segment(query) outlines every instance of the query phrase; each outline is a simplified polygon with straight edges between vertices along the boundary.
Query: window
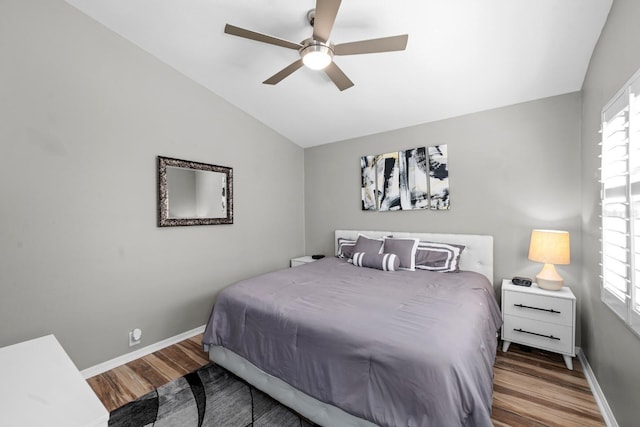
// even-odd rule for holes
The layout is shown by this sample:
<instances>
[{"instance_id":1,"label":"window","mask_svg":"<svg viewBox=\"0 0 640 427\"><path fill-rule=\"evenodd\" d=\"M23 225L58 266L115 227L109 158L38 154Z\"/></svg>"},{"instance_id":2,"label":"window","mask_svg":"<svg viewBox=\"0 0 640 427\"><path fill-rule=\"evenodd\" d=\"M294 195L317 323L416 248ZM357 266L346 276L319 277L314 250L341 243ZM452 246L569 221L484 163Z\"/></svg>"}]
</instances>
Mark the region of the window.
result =
<instances>
[{"instance_id":1,"label":"window","mask_svg":"<svg viewBox=\"0 0 640 427\"><path fill-rule=\"evenodd\" d=\"M640 69L602 110L601 200L602 214L602 272L601 299L637 333L640 334Z\"/></svg>"}]
</instances>

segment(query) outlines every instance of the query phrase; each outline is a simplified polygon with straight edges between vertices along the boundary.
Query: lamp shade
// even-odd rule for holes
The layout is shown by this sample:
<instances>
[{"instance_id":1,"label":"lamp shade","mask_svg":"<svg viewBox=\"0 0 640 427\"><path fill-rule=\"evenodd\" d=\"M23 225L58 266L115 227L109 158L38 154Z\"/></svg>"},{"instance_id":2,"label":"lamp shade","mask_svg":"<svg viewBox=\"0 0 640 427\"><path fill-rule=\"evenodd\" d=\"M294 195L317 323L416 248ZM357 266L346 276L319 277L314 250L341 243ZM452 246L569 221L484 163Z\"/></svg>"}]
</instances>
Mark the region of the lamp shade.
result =
<instances>
[{"instance_id":1,"label":"lamp shade","mask_svg":"<svg viewBox=\"0 0 640 427\"><path fill-rule=\"evenodd\" d=\"M548 264L560 264L562 265L570 263L570 237L569 232L565 231L547 230L533 230L531 234L529 253L528 258L533 261Z\"/></svg>"}]
</instances>

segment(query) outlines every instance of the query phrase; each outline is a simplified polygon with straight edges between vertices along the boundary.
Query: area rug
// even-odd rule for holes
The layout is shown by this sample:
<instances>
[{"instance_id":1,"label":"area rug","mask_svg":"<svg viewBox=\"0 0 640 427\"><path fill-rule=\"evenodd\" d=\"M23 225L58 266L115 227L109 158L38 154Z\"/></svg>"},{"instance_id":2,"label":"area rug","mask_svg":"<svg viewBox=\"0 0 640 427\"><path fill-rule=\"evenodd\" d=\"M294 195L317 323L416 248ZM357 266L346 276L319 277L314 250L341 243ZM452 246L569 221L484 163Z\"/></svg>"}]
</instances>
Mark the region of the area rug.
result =
<instances>
[{"instance_id":1,"label":"area rug","mask_svg":"<svg viewBox=\"0 0 640 427\"><path fill-rule=\"evenodd\" d=\"M162 427L311 427L315 426L296 413L229 372L215 364L211 363L196 371L163 386L111 412L108 426L113 427L141 427L145 426Z\"/></svg>"}]
</instances>

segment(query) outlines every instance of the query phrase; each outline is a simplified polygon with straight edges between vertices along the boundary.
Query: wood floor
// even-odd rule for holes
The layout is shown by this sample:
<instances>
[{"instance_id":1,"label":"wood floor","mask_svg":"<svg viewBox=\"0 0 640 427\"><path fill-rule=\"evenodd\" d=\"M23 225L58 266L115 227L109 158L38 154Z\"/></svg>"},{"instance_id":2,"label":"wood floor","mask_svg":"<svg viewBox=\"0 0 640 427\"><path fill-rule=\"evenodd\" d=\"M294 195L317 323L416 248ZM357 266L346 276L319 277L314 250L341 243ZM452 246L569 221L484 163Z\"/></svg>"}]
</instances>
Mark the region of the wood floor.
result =
<instances>
[{"instance_id":1,"label":"wood floor","mask_svg":"<svg viewBox=\"0 0 640 427\"><path fill-rule=\"evenodd\" d=\"M533 427L552 426L562 427L579 426L601 426L605 425L584 375L579 361L574 358L574 371L568 371L560 355L537 350L525 351L513 343L506 354L498 350L494 371L494 385L492 419L495 426L529 426ZM199 335L94 377L87 380L107 409L111 411L147 393L164 384L195 370L209 362L200 342L203 335Z\"/></svg>"},{"instance_id":2,"label":"wood floor","mask_svg":"<svg viewBox=\"0 0 640 427\"><path fill-rule=\"evenodd\" d=\"M109 412L165 384L183 376L209 363L208 354L203 351L201 343L202 334L196 336L133 361L88 379L87 381Z\"/></svg>"},{"instance_id":3,"label":"wood floor","mask_svg":"<svg viewBox=\"0 0 640 427\"><path fill-rule=\"evenodd\" d=\"M511 344L507 353L502 352L499 344L494 370L494 383L492 419L495 426L556 426L560 427L577 426L604 426L605 424L583 372L581 363L575 357L573 361L574 371L568 370L561 355L538 350L524 351L519 345Z\"/></svg>"}]
</instances>

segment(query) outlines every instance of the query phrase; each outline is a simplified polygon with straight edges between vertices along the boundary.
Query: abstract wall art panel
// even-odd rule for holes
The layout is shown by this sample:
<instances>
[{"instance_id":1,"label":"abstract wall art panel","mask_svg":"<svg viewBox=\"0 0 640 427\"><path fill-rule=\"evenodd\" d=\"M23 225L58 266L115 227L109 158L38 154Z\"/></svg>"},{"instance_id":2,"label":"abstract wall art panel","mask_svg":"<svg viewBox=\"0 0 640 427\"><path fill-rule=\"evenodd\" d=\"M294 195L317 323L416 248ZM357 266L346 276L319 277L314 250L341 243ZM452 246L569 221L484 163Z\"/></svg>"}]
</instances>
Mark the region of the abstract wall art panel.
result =
<instances>
[{"instance_id":1,"label":"abstract wall art panel","mask_svg":"<svg viewBox=\"0 0 640 427\"><path fill-rule=\"evenodd\" d=\"M362 183L361 187L362 199L362 210L377 210L376 178L376 164L375 162L376 156L363 156L361 159L361 173Z\"/></svg>"},{"instance_id":2,"label":"abstract wall art panel","mask_svg":"<svg viewBox=\"0 0 640 427\"><path fill-rule=\"evenodd\" d=\"M393 152L380 155L376 157L377 189L379 211L387 211L398 210L401 208L400 201L399 171L398 161L399 157L399 152Z\"/></svg>"},{"instance_id":3,"label":"abstract wall art panel","mask_svg":"<svg viewBox=\"0 0 640 427\"><path fill-rule=\"evenodd\" d=\"M400 195L401 210L424 209L429 208L428 173L428 166L425 146L403 151L399 153L399 173Z\"/></svg>"},{"instance_id":4,"label":"abstract wall art panel","mask_svg":"<svg viewBox=\"0 0 640 427\"><path fill-rule=\"evenodd\" d=\"M376 155L361 156L361 196L362 210L381 211L413 210L418 209L447 210L450 206L447 150L447 144L435 146L414 148L403 151Z\"/></svg>"},{"instance_id":5,"label":"abstract wall art panel","mask_svg":"<svg viewBox=\"0 0 640 427\"><path fill-rule=\"evenodd\" d=\"M443 145L433 146L428 147L429 163L429 174L430 198L430 208L433 210L446 210L450 208L447 149L447 144Z\"/></svg>"}]
</instances>

